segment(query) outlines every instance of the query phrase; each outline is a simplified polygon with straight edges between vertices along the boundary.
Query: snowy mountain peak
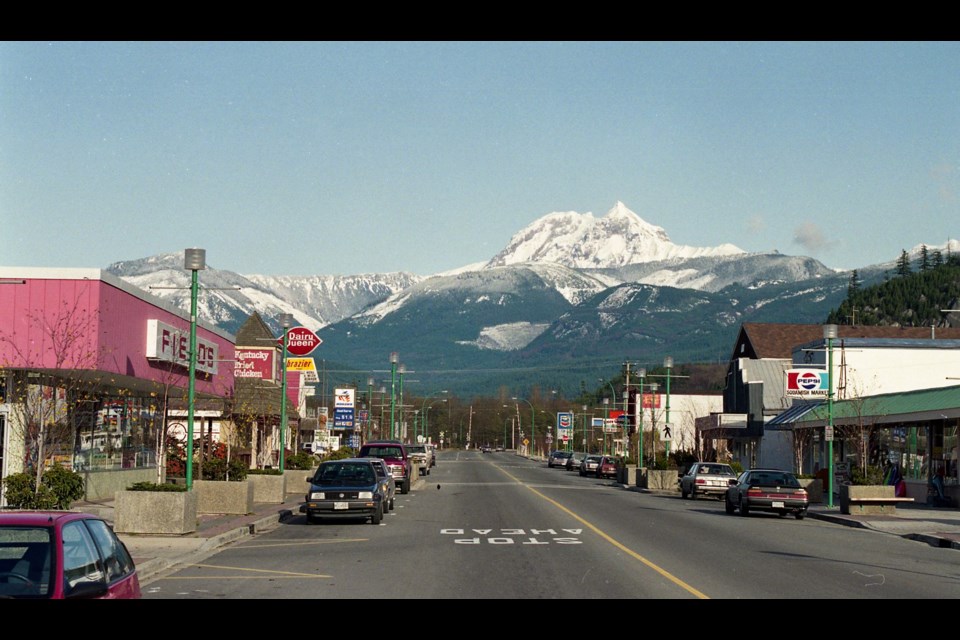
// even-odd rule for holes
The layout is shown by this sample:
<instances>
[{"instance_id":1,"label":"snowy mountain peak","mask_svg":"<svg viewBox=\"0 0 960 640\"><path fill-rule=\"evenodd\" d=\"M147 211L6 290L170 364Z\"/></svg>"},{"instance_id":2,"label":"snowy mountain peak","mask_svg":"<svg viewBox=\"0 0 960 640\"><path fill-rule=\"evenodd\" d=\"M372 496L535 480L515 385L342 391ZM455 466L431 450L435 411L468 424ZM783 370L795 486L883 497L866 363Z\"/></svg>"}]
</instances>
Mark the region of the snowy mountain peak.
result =
<instances>
[{"instance_id":1,"label":"snowy mountain peak","mask_svg":"<svg viewBox=\"0 0 960 640\"><path fill-rule=\"evenodd\" d=\"M595 218L592 213L556 212L543 216L513 236L508 246L487 263L487 268L530 262L551 262L574 268L614 268L632 264L679 258L741 254L742 250L730 244L707 248L687 247L672 243L663 228L648 223L619 200L602 218Z\"/></svg>"}]
</instances>

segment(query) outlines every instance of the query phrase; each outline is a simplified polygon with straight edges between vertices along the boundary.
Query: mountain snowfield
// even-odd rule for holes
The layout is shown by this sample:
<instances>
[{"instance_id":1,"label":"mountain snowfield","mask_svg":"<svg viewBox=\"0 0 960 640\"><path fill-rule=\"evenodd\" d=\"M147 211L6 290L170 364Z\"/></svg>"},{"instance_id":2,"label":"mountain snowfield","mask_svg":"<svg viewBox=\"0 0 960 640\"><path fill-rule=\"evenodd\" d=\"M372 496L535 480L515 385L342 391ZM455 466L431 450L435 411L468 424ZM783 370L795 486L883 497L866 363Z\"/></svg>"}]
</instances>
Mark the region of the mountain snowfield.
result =
<instances>
[{"instance_id":1,"label":"mountain snowfield","mask_svg":"<svg viewBox=\"0 0 960 640\"><path fill-rule=\"evenodd\" d=\"M647 223L620 201L601 218L595 218L592 213L555 212L542 217L513 236L507 247L489 261L487 268L530 262L552 263L580 269L614 268L639 263L710 256L728 256L746 253L733 245L727 243L716 247L698 248L673 244L663 228Z\"/></svg>"}]
</instances>

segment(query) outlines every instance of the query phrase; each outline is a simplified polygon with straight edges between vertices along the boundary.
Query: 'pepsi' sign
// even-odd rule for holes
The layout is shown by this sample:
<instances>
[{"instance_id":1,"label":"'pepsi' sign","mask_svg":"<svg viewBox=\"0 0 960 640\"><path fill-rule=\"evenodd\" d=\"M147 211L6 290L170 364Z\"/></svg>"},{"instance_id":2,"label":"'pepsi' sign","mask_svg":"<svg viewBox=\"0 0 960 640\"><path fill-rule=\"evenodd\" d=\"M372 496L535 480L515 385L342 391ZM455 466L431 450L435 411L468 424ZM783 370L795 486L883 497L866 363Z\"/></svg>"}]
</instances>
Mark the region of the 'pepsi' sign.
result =
<instances>
[{"instance_id":1,"label":"'pepsi' sign","mask_svg":"<svg viewBox=\"0 0 960 640\"><path fill-rule=\"evenodd\" d=\"M787 397L804 397L827 396L829 392L829 376L828 372L815 369L791 369L786 372L787 376L786 393Z\"/></svg>"}]
</instances>

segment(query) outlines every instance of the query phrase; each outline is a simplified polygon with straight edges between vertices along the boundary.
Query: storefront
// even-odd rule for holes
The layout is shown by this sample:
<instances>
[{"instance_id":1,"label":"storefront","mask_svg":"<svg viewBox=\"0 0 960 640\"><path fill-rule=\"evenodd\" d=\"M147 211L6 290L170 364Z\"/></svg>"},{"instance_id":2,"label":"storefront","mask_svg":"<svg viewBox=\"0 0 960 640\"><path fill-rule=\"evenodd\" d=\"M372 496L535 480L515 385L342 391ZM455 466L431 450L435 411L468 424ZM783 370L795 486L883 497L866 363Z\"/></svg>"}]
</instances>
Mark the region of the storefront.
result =
<instances>
[{"instance_id":1,"label":"storefront","mask_svg":"<svg viewBox=\"0 0 960 640\"><path fill-rule=\"evenodd\" d=\"M186 400L189 381L190 319L186 313L108 273L89 269L0 268L0 434L0 470L2 476L59 463L85 473L89 500L139 480L157 481L163 474L157 460L162 457L167 418L174 403ZM233 395L233 336L202 322L197 325L196 398L227 400Z\"/></svg>"}]
</instances>

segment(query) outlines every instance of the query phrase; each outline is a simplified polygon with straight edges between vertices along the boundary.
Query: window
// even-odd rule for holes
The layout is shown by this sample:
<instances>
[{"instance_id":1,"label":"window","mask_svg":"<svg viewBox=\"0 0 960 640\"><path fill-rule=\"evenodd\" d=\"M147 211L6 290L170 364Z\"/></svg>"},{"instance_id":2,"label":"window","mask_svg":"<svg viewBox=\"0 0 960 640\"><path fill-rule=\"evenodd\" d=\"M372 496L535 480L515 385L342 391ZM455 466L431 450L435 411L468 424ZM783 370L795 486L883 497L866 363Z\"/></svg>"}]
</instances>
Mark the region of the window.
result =
<instances>
[{"instance_id":1,"label":"window","mask_svg":"<svg viewBox=\"0 0 960 640\"><path fill-rule=\"evenodd\" d=\"M104 559L108 582L112 582L133 572L134 564L126 549L115 535L103 521L97 520L87 520L87 525Z\"/></svg>"},{"instance_id":2,"label":"window","mask_svg":"<svg viewBox=\"0 0 960 640\"><path fill-rule=\"evenodd\" d=\"M104 582L104 576L98 551L89 532L83 522L77 521L65 524L62 531L63 542L64 570L64 589L68 592L79 584L90 582Z\"/></svg>"}]
</instances>

